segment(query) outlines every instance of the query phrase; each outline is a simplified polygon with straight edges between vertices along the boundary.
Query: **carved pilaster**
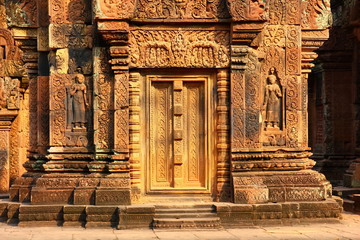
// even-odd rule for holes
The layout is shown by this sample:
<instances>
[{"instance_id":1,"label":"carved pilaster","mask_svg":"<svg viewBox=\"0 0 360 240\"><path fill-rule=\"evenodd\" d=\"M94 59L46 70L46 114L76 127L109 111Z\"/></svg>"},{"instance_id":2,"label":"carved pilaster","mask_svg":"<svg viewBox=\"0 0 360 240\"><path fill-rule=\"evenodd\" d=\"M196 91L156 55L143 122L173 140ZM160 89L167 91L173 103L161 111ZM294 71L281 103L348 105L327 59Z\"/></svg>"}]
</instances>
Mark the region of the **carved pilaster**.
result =
<instances>
[{"instance_id":1,"label":"carved pilaster","mask_svg":"<svg viewBox=\"0 0 360 240\"><path fill-rule=\"evenodd\" d=\"M129 69L128 65L129 61L128 40L129 25L125 22L99 22L98 25L100 31L103 37L110 46L109 50L111 59L110 58L111 68L114 73L114 150L115 154L112 158L120 161L127 160L129 156Z\"/></svg>"},{"instance_id":2,"label":"carved pilaster","mask_svg":"<svg viewBox=\"0 0 360 240\"><path fill-rule=\"evenodd\" d=\"M230 110L229 103L230 83L228 74L226 70L219 70L217 76L217 94L218 98L217 113L217 150L218 154L217 159L217 185L218 197L220 201L231 201L230 175L230 143L229 139L230 127L229 114Z\"/></svg>"},{"instance_id":3,"label":"carved pilaster","mask_svg":"<svg viewBox=\"0 0 360 240\"><path fill-rule=\"evenodd\" d=\"M130 100L129 124L130 144L129 148L130 152L129 159L131 167L130 172L132 189L132 199L138 199L137 193L139 193L141 186L141 159L140 138L141 140L140 131L140 81L139 83L140 73L130 73L130 77L129 82L130 86L129 90Z\"/></svg>"}]
</instances>

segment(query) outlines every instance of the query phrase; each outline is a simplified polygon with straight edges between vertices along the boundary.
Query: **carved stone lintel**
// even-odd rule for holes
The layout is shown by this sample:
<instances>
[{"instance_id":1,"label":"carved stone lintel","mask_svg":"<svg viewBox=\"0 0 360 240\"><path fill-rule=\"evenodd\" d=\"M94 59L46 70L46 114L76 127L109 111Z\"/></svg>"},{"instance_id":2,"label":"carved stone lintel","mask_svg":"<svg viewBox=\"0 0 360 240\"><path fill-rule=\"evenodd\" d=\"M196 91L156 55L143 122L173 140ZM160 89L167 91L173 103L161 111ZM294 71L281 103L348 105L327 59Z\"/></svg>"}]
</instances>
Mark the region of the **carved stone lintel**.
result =
<instances>
[{"instance_id":1,"label":"carved stone lintel","mask_svg":"<svg viewBox=\"0 0 360 240\"><path fill-rule=\"evenodd\" d=\"M199 68L224 68L229 66L229 32L220 30L211 31L205 30L146 30L141 29L131 31L129 37L131 57L130 60L130 67L149 68L163 68L176 67Z\"/></svg>"}]
</instances>

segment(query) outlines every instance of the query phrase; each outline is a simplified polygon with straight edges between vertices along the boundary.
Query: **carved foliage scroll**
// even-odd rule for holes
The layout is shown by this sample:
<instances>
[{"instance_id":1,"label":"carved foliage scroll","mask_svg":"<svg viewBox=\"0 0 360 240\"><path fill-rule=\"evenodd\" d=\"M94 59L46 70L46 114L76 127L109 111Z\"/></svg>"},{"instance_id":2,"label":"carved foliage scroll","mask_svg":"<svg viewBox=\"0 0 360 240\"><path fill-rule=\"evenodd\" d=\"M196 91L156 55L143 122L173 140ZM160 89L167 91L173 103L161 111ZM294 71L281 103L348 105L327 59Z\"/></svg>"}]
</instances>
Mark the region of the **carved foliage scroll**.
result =
<instances>
[{"instance_id":1,"label":"carved foliage scroll","mask_svg":"<svg viewBox=\"0 0 360 240\"><path fill-rule=\"evenodd\" d=\"M137 9L136 18L145 19L213 19L217 18L221 19L230 17L226 5L226 1L220 0L179 0L175 1L171 0L139 0L137 5Z\"/></svg>"},{"instance_id":2,"label":"carved foliage scroll","mask_svg":"<svg viewBox=\"0 0 360 240\"><path fill-rule=\"evenodd\" d=\"M260 126L259 122L260 100L259 102L260 96L259 85L258 81L259 77L258 73L260 70L260 66L258 62L257 56L255 51L250 51L248 55L249 61L247 65L247 70L245 73L245 104L246 108L245 115L245 121L246 129L245 127L246 146L252 148L256 148L260 146L259 143Z\"/></svg>"},{"instance_id":3,"label":"carved foliage scroll","mask_svg":"<svg viewBox=\"0 0 360 240\"><path fill-rule=\"evenodd\" d=\"M123 72L115 75L114 92L115 101L114 105L115 109L115 149L119 151L128 151L129 143L129 90L128 92L129 86L129 72Z\"/></svg>"},{"instance_id":4,"label":"carved foliage scroll","mask_svg":"<svg viewBox=\"0 0 360 240\"><path fill-rule=\"evenodd\" d=\"M66 82L70 81L69 76L64 74L52 74L50 78L50 107L49 105L50 111L50 145L55 146L65 146L65 139L66 117L66 90L65 86Z\"/></svg>"},{"instance_id":5,"label":"carved foliage scroll","mask_svg":"<svg viewBox=\"0 0 360 240\"><path fill-rule=\"evenodd\" d=\"M174 67L209 68L216 67L223 68L229 66L229 32L225 31L165 31L161 30L157 31L153 30L133 30L130 35L131 67Z\"/></svg>"},{"instance_id":6,"label":"carved foliage scroll","mask_svg":"<svg viewBox=\"0 0 360 240\"><path fill-rule=\"evenodd\" d=\"M237 70L231 74L232 98L232 118L233 124L232 149L238 149L246 147L244 143L245 139L245 98L244 100L245 92L245 77L243 73Z\"/></svg>"}]
</instances>

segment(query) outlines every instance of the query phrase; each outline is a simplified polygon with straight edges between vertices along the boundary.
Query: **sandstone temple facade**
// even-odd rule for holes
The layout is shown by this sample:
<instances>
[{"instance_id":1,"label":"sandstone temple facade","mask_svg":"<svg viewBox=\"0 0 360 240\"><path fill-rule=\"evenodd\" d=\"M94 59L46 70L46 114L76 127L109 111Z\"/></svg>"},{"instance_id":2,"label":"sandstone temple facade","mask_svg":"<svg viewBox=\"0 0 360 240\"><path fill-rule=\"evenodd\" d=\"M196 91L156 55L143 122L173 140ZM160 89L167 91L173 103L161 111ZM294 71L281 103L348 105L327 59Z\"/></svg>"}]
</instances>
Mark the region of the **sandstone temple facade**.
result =
<instances>
[{"instance_id":1,"label":"sandstone temple facade","mask_svg":"<svg viewBox=\"0 0 360 240\"><path fill-rule=\"evenodd\" d=\"M333 198L331 185L324 175L311 169L315 166L308 140L308 98L313 101L317 78L329 75L320 63L326 59L326 49L333 17L329 0L91 0L0 0L0 145L0 192L9 194L9 199L0 202L0 217L10 222L17 222L21 225L44 224L130 227L201 227L236 226L247 224L260 224L267 221L278 223L307 221L311 218L326 219L339 219L342 209L340 201ZM198 219L170 219L165 210L172 207L175 215L186 210L190 214L203 208L204 216ZM319 104L310 108L310 114L320 129L326 118L317 117ZM359 19L355 16L349 29L359 36ZM319 136L315 130L310 132L310 140L313 147ZM348 9L359 5L359 1L348 1ZM351 39L357 47L359 40Z\"/></svg>"}]
</instances>

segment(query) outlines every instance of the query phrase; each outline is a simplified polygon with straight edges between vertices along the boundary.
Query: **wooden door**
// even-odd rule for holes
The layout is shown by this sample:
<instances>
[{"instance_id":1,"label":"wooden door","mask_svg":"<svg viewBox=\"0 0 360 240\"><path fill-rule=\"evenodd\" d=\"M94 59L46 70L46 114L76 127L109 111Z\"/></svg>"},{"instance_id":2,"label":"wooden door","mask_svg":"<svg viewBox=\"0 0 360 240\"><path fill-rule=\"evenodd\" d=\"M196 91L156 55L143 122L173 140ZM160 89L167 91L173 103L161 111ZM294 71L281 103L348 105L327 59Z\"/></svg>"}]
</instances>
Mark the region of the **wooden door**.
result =
<instances>
[{"instance_id":1,"label":"wooden door","mask_svg":"<svg viewBox=\"0 0 360 240\"><path fill-rule=\"evenodd\" d=\"M183 190L188 191L205 189L207 184L207 133L206 90L205 85L206 81L185 81L180 78L173 81L151 81L150 86L149 111L149 173L150 191Z\"/></svg>"}]
</instances>

